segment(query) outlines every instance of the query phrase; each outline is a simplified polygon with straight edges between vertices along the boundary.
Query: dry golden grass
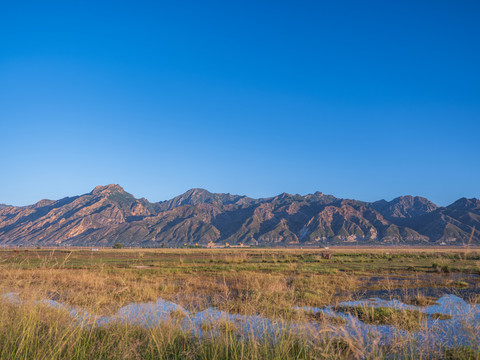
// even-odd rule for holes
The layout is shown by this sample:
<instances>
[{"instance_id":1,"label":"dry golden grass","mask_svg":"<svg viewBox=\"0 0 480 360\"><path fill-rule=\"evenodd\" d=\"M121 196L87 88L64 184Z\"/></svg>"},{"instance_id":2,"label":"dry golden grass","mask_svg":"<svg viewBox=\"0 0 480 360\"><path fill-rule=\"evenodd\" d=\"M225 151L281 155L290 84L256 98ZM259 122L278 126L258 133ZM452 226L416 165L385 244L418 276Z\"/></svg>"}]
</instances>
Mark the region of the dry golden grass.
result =
<instances>
[{"instance_id":1,"label":"dry golden grass","mask_svg":"<svg viewBox=\"0 0 480 360\"><path fill-rule=\"evenodd\" d=\"M130 326L110 326L106 328L77 327L65 313L35 305L35 300L48 299L83 308L94 314L110 315L129 303L154 301L160 298L172 301L191 311L200 311L212 306L230 313L249 314L260 314L277 321L307 322L312 320L308 313L292 310L297 306L320 306L333 305L367 289L392 290L406 287L429 286L443 286L452 282L449 276L453 274L478 274L480 267L480 252L474 248L466 256L462 250L448 249L402 249L336 248L328 251L333 254L332 259L322 259L320 249L132 249L91 251L87 249L56 249L0 250L0 293L18 292L25 303L19 307L0 301L0 340L5 346L0 352L0 358L52 358L56 359L153 358L220 359L228 357L245 359L254 358L346 358L383 357L386 350L379 346L367 349L360 339L346 336L342 338L328 338L328 330L331 325L342 326L341 322L323 318L316 322L325 325L325 332L308 338L286 333L283 340L275 343L256 341L240 337L227 322L213 325L223 335L207 340L194 339L177 327L183 315L179 313L172 315L172 324L160 328L146 329ZM395 345L398 351L405 351L407 345L412 346L408 339L399 338ZM434 264L449 268L449 274L438 273ZM433 349L420 349L428 357ZM468 283L472 289L479 287L478 283Z\"/></svg>"}]
</instances>

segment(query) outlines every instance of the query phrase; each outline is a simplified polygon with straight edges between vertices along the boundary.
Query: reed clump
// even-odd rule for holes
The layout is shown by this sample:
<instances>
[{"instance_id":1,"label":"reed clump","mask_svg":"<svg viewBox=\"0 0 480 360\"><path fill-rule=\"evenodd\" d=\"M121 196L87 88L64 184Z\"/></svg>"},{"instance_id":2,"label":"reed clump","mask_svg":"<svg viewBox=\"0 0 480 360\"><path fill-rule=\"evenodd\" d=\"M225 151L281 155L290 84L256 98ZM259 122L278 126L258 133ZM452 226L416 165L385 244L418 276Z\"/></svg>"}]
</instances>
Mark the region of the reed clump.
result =
<instances>
[{"instance_id":1,"label":"reed clump","mask_svg":"<svg viewBox=\"0 0 480 360\"><path fill-rule=\"evenodd\" d=\"M403 303L422 307L433 305L437 304L437 299L433 297L422 295L421 296L420 294L412 297L407 297L403 299Z\"/></svg>"},{"instance_id":2,"label":"reed clump","mask_svg":"<svg viewBox=\"0 0 480 360\"><path fill-rule=\"evenodd\" d=\"M378 325L393 325L408 330L415 330L419 329L422 323L428 318L427 315L419 311L413 310L397 309L385 307L361 306L338 306L333 309L337 312L349 313L355 316L364 323Z\"/></svg>"}]
</instances>

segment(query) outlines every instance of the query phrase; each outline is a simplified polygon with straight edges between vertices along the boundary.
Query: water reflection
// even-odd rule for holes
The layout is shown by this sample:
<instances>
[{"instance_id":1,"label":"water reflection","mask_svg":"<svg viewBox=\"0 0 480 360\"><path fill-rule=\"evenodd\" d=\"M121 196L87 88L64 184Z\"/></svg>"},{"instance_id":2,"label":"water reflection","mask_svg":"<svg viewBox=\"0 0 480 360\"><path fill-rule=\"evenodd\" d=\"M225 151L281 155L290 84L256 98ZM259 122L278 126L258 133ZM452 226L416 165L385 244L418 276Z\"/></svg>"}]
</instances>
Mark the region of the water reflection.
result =
<instances>
[{"instance_id":1,"label":"water reflection","mask_svg":"<svg viewBox=\"0 0 480 360\"><path fill-rule=\"evenodd\" d=\"M469 304L457 296L451 294L443 296L437 300L435 304L423 307L405 304L397 300L385 300L378 298L343 302L338 305L352 306L383 307L421 311L426 314L439 314L450 315L452 318L440 320L429 316L425 326L418 330L409 332L390 325L367 325L351 314L334 311L332 305L324 308L304 307L296 309L316 313L321 312L328 316L338 316L344 318L345 322L340 325L310 322L300 323L277 321L257 315L245 315L231 314L211 308L195 313L190 312L178 304L160 299L155 302L139 303L133 303L121 308L117 313L111 316L99 316L89 313L82 309L66 305L51 299L46 299L38 302L46 306L67 311L73 318L82 323L94 324L100 326L116 323L126 323L149 327L175 322L180 325L183 330L191 332L200 337L211 335L228 328L232 331L257 338L280 335L285 330L313 334L326 333L330 336L349 336L365 343L387 344L399 337L408 337L417 341L450 346L469 345L473 343L480 334L480 306L476 304ZM1 298L15 304L22 304L18 293L4 293Z\"/></svg>"}]
</instances>

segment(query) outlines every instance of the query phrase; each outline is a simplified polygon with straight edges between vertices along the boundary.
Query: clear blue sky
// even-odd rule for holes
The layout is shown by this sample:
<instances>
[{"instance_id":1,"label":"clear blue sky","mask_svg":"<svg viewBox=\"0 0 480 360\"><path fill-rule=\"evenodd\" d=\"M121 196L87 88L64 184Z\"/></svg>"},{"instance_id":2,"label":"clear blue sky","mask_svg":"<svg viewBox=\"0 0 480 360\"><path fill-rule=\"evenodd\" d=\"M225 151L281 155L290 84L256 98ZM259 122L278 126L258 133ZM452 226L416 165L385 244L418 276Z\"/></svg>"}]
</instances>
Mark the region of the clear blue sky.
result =
<instances>
[{"instance_id":1,"label":"clear blue sky","mask_svg":"<svg viewBox=\"0 0 480 360\"><path fill-rule=\"evenodd\" d=\"M197 186L213 191L265 197L284 192L305 194L316 191L369 201L408 194L425 196L443 206L463 196L480 197L480 1L257 1L44 1L1 1L0 10L0 202L23 206L47 197L53 199L89 192L97 184L117 183L136 196L159 202Z\"/></svg>"}]
</instances>

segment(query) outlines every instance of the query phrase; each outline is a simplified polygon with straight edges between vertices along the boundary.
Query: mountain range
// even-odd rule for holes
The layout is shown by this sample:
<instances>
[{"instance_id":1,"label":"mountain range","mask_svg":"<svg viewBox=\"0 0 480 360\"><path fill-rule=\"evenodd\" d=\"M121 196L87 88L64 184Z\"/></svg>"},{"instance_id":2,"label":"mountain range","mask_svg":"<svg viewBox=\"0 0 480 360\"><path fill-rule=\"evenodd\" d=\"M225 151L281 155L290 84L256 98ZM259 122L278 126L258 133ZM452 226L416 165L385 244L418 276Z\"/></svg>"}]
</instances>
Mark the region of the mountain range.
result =
<instances>
[{"instance_id":1,"label":"mountain range","mask_svg":"<svg viewBox=\"0 0 480 360\"><path fill-rule=\"evenodd\" d=\"M217 244L236 244L268 246L317 245L321 246L336 245L451 245L480 244L480 199L462 198L445 207L439 207L424 197L402 196L389 201L383 200L368 202L339 198L319 192L303 196L284 193L274 197L255 199L244 196L209 192L202 189L192 189L170 200L152 203L144 198L137 199L118 185L97 186L90 193L56 200L42 200L33 205L19 207L0 204L0 245L7 246L21 245L26 246L108 246L119 243L129 246L149 247Z\"/></svg>"}]
</instances>

